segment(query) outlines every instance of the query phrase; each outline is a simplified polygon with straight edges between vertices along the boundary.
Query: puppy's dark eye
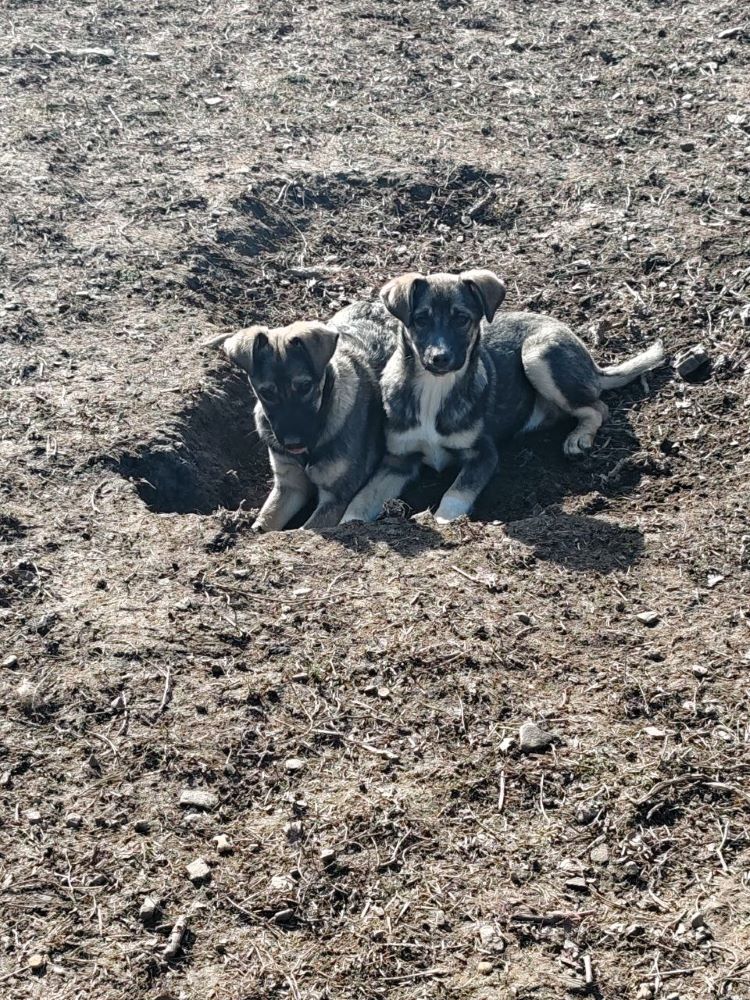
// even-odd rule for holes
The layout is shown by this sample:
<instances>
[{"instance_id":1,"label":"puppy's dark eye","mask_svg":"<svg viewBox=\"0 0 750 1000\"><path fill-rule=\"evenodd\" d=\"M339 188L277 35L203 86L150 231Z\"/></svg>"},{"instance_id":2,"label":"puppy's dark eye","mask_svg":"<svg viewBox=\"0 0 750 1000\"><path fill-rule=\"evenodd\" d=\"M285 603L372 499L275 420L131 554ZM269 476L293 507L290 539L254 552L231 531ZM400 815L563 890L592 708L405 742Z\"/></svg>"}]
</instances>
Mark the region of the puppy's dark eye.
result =
<instances>
[{"instance_id":1,"label":"puppy's dark eye","mask_svg":"<svg viewBox=\"0 0 750 1000\"><path fill-rule=\"evenodd\" d=\"M273 385L267 385L256 387L256 392L261 401L270 404L272 404L278 401L278 389Z\"/></svg>"},{"instance_id":2,"label":"puppy's dark eye","mask_svg":"<svg viewBox=\"0 0 750 1000\"><path fill-rule=\"evenodd\" d=\"M298 380L293 383L293 389L297 395L303 398L311 394L314 388L314 383L309 380Z\"/></svg>"},{"instance_id":3,"label":"puppy's dark eye","mask_svg":"<svg viewBox=\"0 0 750 1000\"><path fill-rule=\"evenodd\" d=\"M467 327L471 324L471 317L466 314L456 313L453 317L453 322L456 327L460 329L463 329Z\"/></svg>"},{"instance_id":4,"label":"puppy's dark eye","mask_svg":"<svg viewBox=\"0 0 750 1000\"><path fill-rule=\"evenodd\" d=\"M421 313L417 313L414 317L414 322L415 326L423 328L429 324L431 319L431 314L427 312L423 312Z\"/></svg>"}]
</instances>

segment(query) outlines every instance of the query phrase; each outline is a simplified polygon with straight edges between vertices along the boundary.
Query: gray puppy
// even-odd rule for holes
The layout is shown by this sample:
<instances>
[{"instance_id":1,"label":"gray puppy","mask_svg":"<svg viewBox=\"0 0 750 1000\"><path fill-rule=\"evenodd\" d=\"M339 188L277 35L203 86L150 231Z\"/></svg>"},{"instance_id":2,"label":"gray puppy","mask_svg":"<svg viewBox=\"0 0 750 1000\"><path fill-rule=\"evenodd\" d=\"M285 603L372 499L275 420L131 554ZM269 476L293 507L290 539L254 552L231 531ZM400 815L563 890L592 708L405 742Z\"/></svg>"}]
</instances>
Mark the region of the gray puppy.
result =
<instances>
[{"instance_id":1,"label":"gray puppy","mask_svg":"<svg viewBox=\"0 0 750 1000\"><path fill-rule=\"evenodd\" d=\"M393 346L386 347L384 328L365 323L361 331L343 321L335 326L316 322L299 322L273 330L258 326L213 338L204 346L221 347L230 360L245 370L257 400L254 413L258 434L268 447L274 485L252 528L258 531L280 530L317 495L317 505L303 527L316 530L337 525L350 502L376 469L384 452L383 417L378 378Z\"/></svg>"},{"instance_id":2,"label":"gray puppy","mask_svg":"<svg viewBox=\"0 0 750 1000\"><path fill-rule=\"evenodd\" d=\"M371 319L386 324L388 314L400 321L398 345L382 374L381 385L386 421L386 454L379 470L349 506L342 520L374 520L387 499L398 496L409 481L416 477L422 462L440 471L452 463L459 465L458 475L439 505L435 518L443 524L468 513L498 467L497 444L563 416L573 416L578 423L565 440L564 453L572 458L589 450L608 410L600 398L602 391L620 387L664 361L661 342L622 364L600 369L583 343L568 327L551 317L530 313L508 313L492 321L506 293L502 281L489 270L474 270L458 274L407 274L390 281L381 291L382 304L370 304Z\"/></svg>"}]
</instances>

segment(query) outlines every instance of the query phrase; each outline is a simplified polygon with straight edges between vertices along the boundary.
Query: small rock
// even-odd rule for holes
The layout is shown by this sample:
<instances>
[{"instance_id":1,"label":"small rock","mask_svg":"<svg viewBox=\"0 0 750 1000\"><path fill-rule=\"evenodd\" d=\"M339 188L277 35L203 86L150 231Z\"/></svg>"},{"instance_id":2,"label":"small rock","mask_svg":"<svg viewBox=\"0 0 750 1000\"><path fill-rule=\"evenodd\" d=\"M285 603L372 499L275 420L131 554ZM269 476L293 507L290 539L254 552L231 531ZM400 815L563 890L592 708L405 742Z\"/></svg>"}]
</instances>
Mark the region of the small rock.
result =
<instances>
[{"instance_id":1,"label":"small rock","mask_svg":"<svg viewBox=\"0 0 750 1000\"><path fill-rule=\"evenodd\" d=\"M480 941L483 946L487 946L496 938L497 934L495 928L490 925L484 925L479 928L479 935Z\"/></svg>"},{"instance_id":2,"label":"small rock","mask_svg":"<svg viewBox=\"0 0 750 1000\"><path fill-rule=\"evenodd\" d=\"M184 814L183 819L183 824L187 826L196 826L204 822L205 817L205 813L195 812L189 812Z\"/></svg>"},{"instance_id":3,"label":"small rock","mask_svg":"<svg viewBox=\"0 0 750 1000\"><path fill-rule=\"evenodd\" d=\"M34 705L36 693L35 685L27 678L24 678L19 684L16 690L16 697L20 707L24 711L31 711Z\"/></svg>"},{"instance_id":4,"label":"small rock","mask_svg":"<svg viewBox=\"0 0 750 1000\"><path fill-rule=\"evenodd\" d=\"M289 772L297 772L304 768L304 761L298 758L290 758L285 761L284 765L285 769Z\"/></svg>"},{"instance_id":5,"label":"small rock","mask_svg":"<svg viewBox=\"0 0 750 1000\"><path fill-rule=\"evenodd\" d=\"M697 929L705 926L706 923L705 918L705 914L699 910L694 913L690 919L690 925L693 929Z\"/></svg>"},{"instance_id":6,"label":"small rock","mask_svg":"<svg viewBox=\"0 0 750 1000\"><path fill-rule=\"evenodd\" d=\"M648 983L642 983L639 988L636 994L636 1000L649 1000L654 994L654 990L652 985Z\"/></svg>"},{"instance_id":7,"label":"small rock","mask_svg":"<svg viewBox=\"0 0 750 1000\"><path fill-rule=\"evenodd\" d=\"M554 743L554 736L541 728L533 722L527 722L520 727L519 734L519 743L520 747L523 752L540 752L548 749Z\"/></svg>"},{"instance_id":8,"label":"small rock","mask_svg":"<svg viewBox=\"0 0 750 1000\"><path fill-rule=\"evenodd\" d=\"M224 834L219 834L213 838L216 845L217 852L221 855L228 855L232 853L233 849L233 845L229 837Z\"/></svg>"},{"instance_id":9,"label":"small rock","mask_svg":"<svg viewBox=\"0 0 750 1000\"><path fill-rule=\"evenodd\" d=\"M198 858L187 866L188 877L194 885L200 885L208 881L211 876L211 870L209 866L203 858Z\"/></svg>"},{"instance_id":10,"label":"small rock","mask_svg":"<svg viewBox=\"0 0 750 1000\"><path fill-rule=\"evenodd\" d=\"M685 152L691 152L696 149L696 145L693 141L689 140L685 140L680 143L680 149Z\"/></svg>"},{"instance_id":11,"label":"small rock","mask_svg":"<svg viewBox=\"0 0 750 1000\"><path fill-rule=\"evenodd\" d=\"M154 922L159 908L159 904L157 900L151 896L147 895L144 899L139 910L139 918L143 924L150 924Z\"/></svg>"},{"instance_id":12,"label":"small rock","mask_svg":"<svg viewBox=\"0 0 750 1000\"><path fill-rule=\"evenodd\" d=\"M609 850L606 843L601 843L592 848L590 855L591 861L597 864L606 864L609 860Z\"/></svg>"},{"instance_id":13,"label":"small rock","mask_svg":"<svg viewBox=\"0 0 750 1000\"><path fill-rule=\"evenodd\" d=\"M636 616L637 620L649 628L656 626L660 622L660 617L658 613L653 611L645 611L640 613Z\"/></svg>"},{"instance_id":14,"label":"small rock","mask_svg":"<svg viewBox=\"0 0 750 1000\"><path fill-rule=\"evenodd\" d=\"M275 913L273 917L274 922L280 924L287 924L293 922L295 917L294 909L289 908L285 908Z\"/></svg>"},{"instance_id":15,"label":"small rock","mask_svg":"<svg viewBox=\"0 0 750 1000\"><path fill-rule=\"evenodd\" d=\"M40 974L46 969L47 961L46 956L40 953L34 953L29 957L28 966L31 971L36 974Z\"/></svg>"},{"instance_id":16,"label":"small rock","mask_svg":"<svg viewBox=\"0 0 750 1000\"><path fill-rule=\"evenodd\" d=\"M307 684L309 681L309 673L301 671L293 674L291 678L293 682L301 684Z\"/></svg>"},{"instance_id":17,"label":"small rock","mask_svg":"<svg viewBox=\"0 0 750 1000\"><path fill-rule=\"evenodd\" d=\"M80 814L74 813L68 813L65 818L65 824L68 828L75 829L80 829L83 824L83 818Z\"/></svg>"},{"instance_id":18,"label":"small rock","mask_svg":"<svg viewBox=\"0 0 750 1000\"><path fill-rule=\"evenodd\" d=\"M336 853L334 849L330 848L323 848L320 852L320 859L324 867L329 867L336 863Z\"/></svg>"},{"instance_id":19,"label":"small rock","mask_svg":"<svg viewBox=\"0 0 750 1000\"><path fill-rule=\"evenodd\" d=\"M11 654L5 658L2 662L1 667L9 669L15 669L18 665L19 661L16 655Z\"/></svg>"},{"instance_id":20,"label":"small rock","mask_svg":"<svg viewBox=\"0 0 750 1000\"><path fill-rule=\"evenodd\" d=\"M533 619L531 615L525 612L517 613L515 617L524 625L529 626L533 623Z\"/></svg>"},{"instance_id":21,"label":"small rock","mask_svg":"<svg viewBox=\"0 0 750 1000\"><path fill-rule=\"evenodd\" d=\"M626 876L633 879L639 878L641 874L640 866L634 860L628 860L623 866L623 870Z\"/></svg>"},{"instance_id":22,"label":"small rock","mask_svg":"<svg viewBox=\"0 0 750 1000\"><path fill-rule=\"evenodd\" d=\"M702 344L697 344L679 353L676 357L674 363L675 371L684 379L695 372L708 363L709 356L705 348Z\"/></svg>"},{"instance_id":23,"label":"small rock","mask_svg":"<svg viewBox=\"0 0 750 1000\"><path fill-rule=\"evenodd\" d=\"M219 801L218 796L212 792L202 789L185 789L181 794L179 804L183 807L190 807L207 811L215 809Z\"/></svg>"},{"instance_id":24,"label":"small rock","mask_svg":"<svg viewBox=\"0 0 750 1000\"><path fill-rule=\"evenodd\" d=\"M143 53L143 57L151 61L159 61L161 58L161 54L156 51L147 51Z\"/></svg>"},{"instance_id":25,"label":"small rock","mask_svg":"<svg viewBox=\"0 0 750 1000\"><path fill-rule=\"evenodd\" d=\"M508 736L503 739L500 744L499 748L502 753L506 753L514 746L516 741L515 738Z\"/></svg>"},{"instance_id":26,"label":"small rock","mask_svg":"<svg viewBox=\"0 0 750 1000\"><path fill-rule=\"evenodd\" d=\"M134 828L135 832L139 833L144 835L149 833L151 828L148 820L144 819L139 819L134 822Z\"/></svg>"},{"instance_id":27,"label":"small rock","mask_svg":"<svg viewBox=\"0 0 750 1000\"><path fill-rule=\"evenodd\" d=\"M115 712L120 712L125 710L127 706L127 699L125 693L121 692L110 702L110 708Z\"/></svg>"},{"instance_id":28,"label":"small rock","mask_svg":"<svg viewBox=\"0 0 750 1000\"><path fill-rule=\"evenodd\" d=\"M25 815L27 820L29 824L34 825L40 824L42 820L42 816L40 812L36 810L31 809L26 811Z\"/></svg>"},{"instance_id":29,"label":"small rock","mask_svg":"<svg viewBox=\"0 0 750 1000\"><path fill-rule=\"evenodd\" d=\"M493 966L491 962L485 961L480 961L477 965L477 971L482 975L489 975L493 970Z\"/></svg>"},{"instance_id":30,"label":"small rock","mask_svg":"<svg viewBox=\"0 0 750 1000\"><path fill-rule=\"evenodd\" d=\"M568 888L575 891L589 893L589 886L584 877L576 877L566 880L565 885Z\"/></svg>"},{"instance_id":31,"label":"small rock","mask_svg":"<svg viewBox=\"0 0 750 1000\"><path fill-rule=\"evenodd\" d=\"M214 107L219 105L223 103L223 98L219 97L208 97L203 99L206 106L210 107Z\"/></svg>"},{"instance_id":32,"label":"small rock","mask_svg":"<svg viewBox=\"0 0 750 1000\"><path fill-rule=\"evenodd\" d=\"M699 664L695 664L692 668L692 672L696 677L701 678L705 678L709 673L708 669L704 666Z\"/></svg>"},{"instance_id":33,"label":"small rock","mask_svg":"<svg viewBox=\"0 0 750 1000\"><path fill-rule=\"evenodd\" d=\"M10 771L6 770L0 774L0 787L9 787L11 783L12 775Z\"/></svg>"},{"instance_id":34,"label":"small rock","mask_svg":"<svg viewBox=\"0 0 750 1000\"><path fill-rule=\"evenodd\" d=\"M279 897L286 898L293 894L296 889L296 885L293 879L285 875L276 875L271 878L269 882L268 891L269 896L278 898Z\"/></svg>"},{"instance_id":35,"label":"small rock","mask_svg":"<svg viewBox=\"0 0 750 1000\"><path fill-rule=\"evenodd\" d=\"M378 688L377 693L378 697L384 700L390 698L391 694L390 689L386 686L382 686Z\"/></svg>"}]
</instances>

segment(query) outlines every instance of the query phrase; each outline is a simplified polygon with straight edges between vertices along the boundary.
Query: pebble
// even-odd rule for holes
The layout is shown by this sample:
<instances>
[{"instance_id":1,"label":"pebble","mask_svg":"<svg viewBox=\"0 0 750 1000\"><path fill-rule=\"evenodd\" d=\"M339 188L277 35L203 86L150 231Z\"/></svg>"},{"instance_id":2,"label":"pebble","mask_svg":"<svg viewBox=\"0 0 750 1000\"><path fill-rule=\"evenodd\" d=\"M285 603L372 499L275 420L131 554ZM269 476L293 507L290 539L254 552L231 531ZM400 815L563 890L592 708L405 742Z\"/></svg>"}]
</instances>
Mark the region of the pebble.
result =
<instances>
[{"instance_id":1,"label":"pebble","mask_svg":"<svg viewBox=\"0 0 750 1000\"><path fill-rule=\"evenodd\" d=\"M202 858L198 858L187 866L187 871L189 879L195 885L201 885L210 879L211 874L211 870L206 861Z\"/></svg>"},{"instance_id":2,"label":"pebble","mask_svg":"<svg viewBox=\"0 0 750 1000\"><path fill-rule=\"evenodd\" d=\"M297 758L290 758L285 761L284 765L285 769L289 772L296 772L304 768L304 763L301 759Z\"/></svg>"},{"instance_id":3,"label":"pebble","mask_svg":"<svg viewBox=\"0 0 750 1000\"><path fill-rule=\"evenodd\" d=\"M293 879L285 875L277 875L270 878L268 889L269 894L273 896L287 896L295 891L296 885Z\"/></svg>"},{"instance_id":4,"label":"pebble","mask_svg":"<svg viewBox=\"0 0 750 1000\"><path fill-rule=\"evenodd\" d=\"M655 626L660 622L660 617L658 613L653 611L645 611L638 614L636 617L638 621L650 628Z\"/></svg>"},{"instance_id":5,"label":"pebble","mask_svg":"<svg viewBox=\"0 0 750 1000\"><path fill-rule=\"evenodd\" d=\"M697 929L705 926L705 914L699 910L692 915L690 919L690 924L693 929Z\"/></svg>"},{"instance_id":6,"label":"pebble","mask_svg":"<svg viewBox=\"0 0 750 1000\"><path fill-rule=\"evenodd\" d=\"M36 690L34 684L28 678L24 678L19 684L16 690L16 697L22 709L29 710L33 707L35 699Z\"/></svg>"},{"instance_id":7,"label":"pebble","mask_svg":"<svg viewBox=\"0 0 750 1000\"><path fill-rule=\"evenodd\" d=\"M320 859L324 867L329 867L335 863L336 859L336 853L334 849L330 848L323 848L320 852Z\"/></svg>"},{"instance_id":8,"label":"pebble","mask_svg":"<svg viewBox=\"0 0 750 1000\"><path fill-rule=\"evenodd\" d=\"M479 937L482 945L486 946L491 943L496 936L495 928L490 925L484 925L479 928Z\"/></svg>"},{"instance_id":9,"label":"pebble","mask_svg":"<svg viewBox=\"0 0 750 1000\"><path fill-rule=\"evenodd\" d=\"M513 737L508 736L503 739L500 744L499 748L502 753L506 753L514 746L516 741Z\"/></svg>"},{"instance_id":10,"label":"pebble","mask_svg":"<svg viewBox=\"0 0 750 1000\"><path fill-rule=\"evenodd\" d=\"M691 668L694 675L699 678L704 678L708 675L709 671L706 667L702 665L696 664Z\"/></svg>"},{"instance_id":11,"label":"pebble","mask_svg":"<svg viewBox=\"0 0 750 1000\"><path fill-rule=\"evenodd\" d=\"M219 105L223 103L223 98L219 97L204 97L204 103L209 107L214 107Z\"/></svg>"},{"instance_id":12,"label":"pebble","mask_svg":"<svg viewBox=\"0 0 750 1000\"><path fill-rule=\"evenodd\" d=\"M80 814L70 813L65 816L65 824L68 828L75 829L81 828L83 824L83 818Z\"/></svg>"},{"instance_id":13,"label":"pebble","mask_svg":"<svg viewBox=\"0 0 750 1000\"><path fill-rule=\"evenodd\" d=\"M290 908L284 908L274 914L273 918L274 922L281 924L287 924L293 921L295 916L294 910Z\"/></svg>"},{"instance_id":14,"label":"pebble","mask_svg":"<svg viewBox=\"0 0 750 1000\"><path fill-rule=\"evenodd\" d=\"M214 793L203 789L186 789L181 793L179 805L183 807L191 807L207 811L215 809L219 802L218 796Z\"/></svg>"},{"instance_id":15,"label":"pebble","mask_svg":"<svg viewBox=\"0 0 750 1000\"><path fill-rule=\"evenodd\" d=\"M680 149L685 152L693 152L696 148L696 144L690 140L686 140L680 143Z\"/></svg>"},{"instance_id":16,"label":"pebble","mask_svg":"<svg viewBox=\"0 0 750 1000\"><path fill-rule=\"evenodd\" d=\"M485 961L480 961L477 966L477 970L480 974L485 975L489 975L493 970L493 966L491 962Z\"/></svg>"},{"instance_id":17,"label":"pebble","mask_svg":"<svg viewBox=\"0 0 750 1000\"><path fill-rule=\"evenodd\" d=\"M674 363L675 370L683 379L694 373L709 361L709 356L705 348L702 344L697 344L679 353L676 357Z\"/></svg>"},{"instance_id":18,"label":"pebble","mask_svg":"<svg viewBox=\"0 0 750 1000\"><path fill-rule=\"evenodd\" d=\"M11 654L4 659L1 664L3 668L11 669L15 669L18 665L19 661L16 655Z\"/></svg>"},{"instance_id":19,"label":"pebble","mask_svg":"<svg viewBox=\"0 0 750 1000\"><path fill-rule=\"evenodd\" d=\"M47 964L47 960L46 956L40 953L34 953L29 957L28 966L31 971L35 973L40 973L44 971Z\"/></svg>"},{"instance_id":20,"label":"pebble","mask_svg":"<svg viewBox=\"0 0 750 1000\"><path fill-rule=\"evenodd\" d=\"M533 619L531 615L525 612L517 613L515 617L524 625L529 626L533 623Z\"/></svg>"},{"instance_id":21,"label":"pebble","mask_svg":"<svg viewBox=\"0 0 750 1000\"><path fill-rule=\"evenodd\" d=\"M636 994L636 1000L650 1000L654 993L653 988L650 983L642 983L639 988Z\"/></svg>"},{"instance_id":22,"label":"pebble","mask_svg":"<svg viewBox=\"0 0 750 1000\"><path fill-rule=\"evenodd\" d=\"M592 848L590 855L591 861L597 864L606 864L609 860L609 850L606 843L601 843Z\"/></svg>"},{"instance_id":23,"label":"pebble","mask_svg":"<svg viewBox=\"0 0 750 1000\"><path fill-rule=\"evenodd\" d=\"M566 880L565 885L568 888L575 891L589 893L589 886L585 879L585 878L580 877L570 879Z\"/></svg>"},{"instance_id":24,"label":"pebble","mask_svg":"<svg viewBox=\"0 0 750 1000\"><path fill-rule=\"evenodd\" d=\"M36 810L31 809L26 811L25 815L27 820L31 825L36 825L42 822L42 816L40 812Z\"/></svg>"},{"instance_id":25,"label":"pebble","mask_svg":"<svg viewBox=\"0 0 750 1000\"><path fill-rule=\"evenodd\" d=\"M599 811L598 807L592 805L580 807L576 814L576 822L580 825L586 825L592 822L597 816Z\"/></svg>"},{"instance_id":26,"label":"pebble","mask_svg":"<svg viewBox=\"0 0 750 1000\"><path fill-rule=\"evenodd\" d=\"M549 748L554 742L554 738L552 734L542 729L536 724L532 722L527 722L520 727L519 734L519 743L520 747L523 752L534 752L543 751Z\"/></svg>"},{"instance_id":27,"label":"pebble","mask_svg":"<svg viewBox=\"0 0 750 1000\"><path fill-rule=\"evenodd\" d=\"M383 686L378 688L377 693L378 697L382 699L386 699L390 698L391 694L390 690L387 686Z\"/></svg>"},{"instance_id":28,"label":"pebble","mask_svg":"<svg viewBox=\"0 0 750 1000\"><path fill-rule=\"evenodd\" d=\"M150 831L150 824L148 820L144 819L139 819L134 822L134 829L136 833L143 834L148 834Z\"/></svg>"},{"instance_id":29,"label":"pebble","mask_svg":"<svg viewBox=\"0 0 750 1000\"><path fill-rule=\"evenodd\" d=\"M154 921L159 908L159 904L157 900L152 897L147 895L144 899L139 910L139 918L143 924L148 924Z\"/></svg>"},{"instance_id":30,"label":"pebble","mask_svg":"<svg viewBox=\"0 0 750 1000\"><path fill-rule=\"evenodd\" d=\"M232 853L233 849L233 845L229 837L223 833L213 838L216 845L217 852L221 855L227 855Z\"/></svg>"}]
</instances>

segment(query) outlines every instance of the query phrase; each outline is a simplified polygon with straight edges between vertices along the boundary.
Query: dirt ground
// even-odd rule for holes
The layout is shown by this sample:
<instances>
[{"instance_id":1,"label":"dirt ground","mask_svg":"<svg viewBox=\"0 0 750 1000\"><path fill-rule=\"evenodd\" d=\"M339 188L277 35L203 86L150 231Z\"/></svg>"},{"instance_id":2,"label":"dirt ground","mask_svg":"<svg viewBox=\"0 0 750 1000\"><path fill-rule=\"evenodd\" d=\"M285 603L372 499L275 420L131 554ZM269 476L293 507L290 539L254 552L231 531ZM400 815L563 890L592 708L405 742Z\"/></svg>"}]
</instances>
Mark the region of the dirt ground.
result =
<instances>
[{"instance_id":1,"label":"dirt ground","mask_svg":"<svg viewBox=\"0 0 750 1000\"><path fill-rule=\"evenodd\" d=\"M0 995L7 998L193 1000L367 998L685 1000L750 997L750 439L750 22L742 5L727 0L575 3L546 0L304 0L126 3L6 0L0 12L0 802ZM566 463L559 450L565 428L514 445L472 521L444 528L408 516L440 495L434 478L378 525L253 537L248 525L268 486L268 465L251 428L249 388L200 342L238 324L328 315L402 271L492 266L508 281L507 307L549 311L573 325L603 363L617 361L661 336L670 354L702 342L712 362L687 383L668 367L608 398L613 412L585 463ZM545 752L522 752L518 727L531 719L556 737ZM178 918L189 920L181 948L163 957ZM186 790L212 793L202 808L180 801Z\"/></svg>"}]
</instances>

